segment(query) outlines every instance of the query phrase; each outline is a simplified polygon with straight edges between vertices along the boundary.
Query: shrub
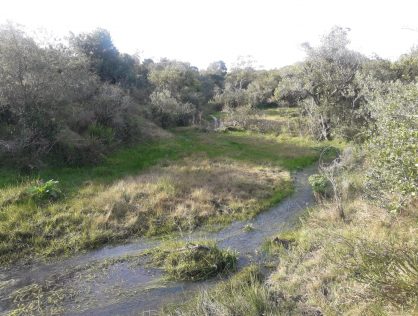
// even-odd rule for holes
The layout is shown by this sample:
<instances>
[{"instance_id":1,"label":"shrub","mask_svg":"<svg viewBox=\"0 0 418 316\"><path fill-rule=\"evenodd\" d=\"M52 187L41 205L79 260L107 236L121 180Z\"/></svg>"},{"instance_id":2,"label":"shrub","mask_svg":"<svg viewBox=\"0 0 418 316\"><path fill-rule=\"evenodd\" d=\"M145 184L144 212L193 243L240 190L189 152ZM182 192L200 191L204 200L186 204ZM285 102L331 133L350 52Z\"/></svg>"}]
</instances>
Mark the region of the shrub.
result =
<instances>
[{"instance_id":1,"label":"shrub","mask_svg":"<svg viewBox=\"0 0 418 316\"><path fill-rule=\"evenodd\" d=\"M324 175L318 174L314 174L310 176L309 176L308 180L314 192L315 193L324 196L326 195L330 185L328 180Z\"/></svg>"},{"instance_id":2,"label":"shrub","mask_svg":"<svg viewBox=\"0 0 418 316\"><path fill-rule=\"evenodd\" d=\"M417 117L418 113L418 88L416 84L404 85L398 82L387 85L387 94L380 94L368 105L375 123L367 148L368 166L366 181L366 189L369 196L383 206L392 210L398 210L415 198L418 191L417 147L418 131Z\"/></svg>"},{"instance_id":3,"label":"shrub","mask_svg":"<svg viewBox=\"0 0 418 316\"><path fill-rule=\"evenodd\" d=\"M53 201L58 199L62 194L62 193L58 185L59 185L59 181L57 181L52 179L45 182L39 181L39 183L29 188L27 192L30 198L34 200L39 202L48 201Z\"/></svg>"},{"instance_id":4,"label":"shrub","mask_svg":"<svg viewBox=\"0 0 418 316\"><path fill-rule=\"evenodd\" d=\"M151 101L151 107L154 118L158 119L162 127L166 127L178 125L183 126L187 125L191 121L192 117L195 112L195 106L188 102L185 103L178 100L171 94L169 90L163 90L161 91L155 91L150 95Z\"/></svg>"}]
</instances>

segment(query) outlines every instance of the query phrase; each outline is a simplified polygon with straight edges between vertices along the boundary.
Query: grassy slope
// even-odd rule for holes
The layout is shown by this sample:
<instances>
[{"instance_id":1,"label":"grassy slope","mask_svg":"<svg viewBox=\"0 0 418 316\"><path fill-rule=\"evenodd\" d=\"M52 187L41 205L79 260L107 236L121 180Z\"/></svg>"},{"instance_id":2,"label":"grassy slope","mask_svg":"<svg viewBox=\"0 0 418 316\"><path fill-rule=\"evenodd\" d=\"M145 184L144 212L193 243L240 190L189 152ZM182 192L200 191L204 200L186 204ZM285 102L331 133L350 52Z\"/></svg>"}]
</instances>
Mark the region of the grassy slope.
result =
<instances>
[{"instance_id":1,"label":"grassy slope","mask_svg":"<svg viewBox=\"0 0 418 316\"><path fill-rule=\"evenodd\" d=\"M300 138L280 137L241 132L217 133L205 133L188 129L175 132L175 138L122 150L112 155L103 163L95 167L46 169L34 175L22 176L12 170L0 170L0 260L5 261L28 255L55 255L63 253L72 253L131 236L166 233L181 228L193 228L207 222L227 222L233 219L252 216L270 204L279 200L291 192L288 171L304 167L315 161L318 156L317 144ZM35 179L58 179L65 198L53 203L36 204L31 201L17 199L21 193L33 184ZM190 210L200 219L190 225ZM226 170L234 170L228 176L217 177ZM217 179L221 181L205 186L209 179ZM229 193L216 200L217 196L224 191ZM200 209L204 209L206 213L201 215ZM141 174L138 178L128 177Z\"/></svg>"}]
</instances>

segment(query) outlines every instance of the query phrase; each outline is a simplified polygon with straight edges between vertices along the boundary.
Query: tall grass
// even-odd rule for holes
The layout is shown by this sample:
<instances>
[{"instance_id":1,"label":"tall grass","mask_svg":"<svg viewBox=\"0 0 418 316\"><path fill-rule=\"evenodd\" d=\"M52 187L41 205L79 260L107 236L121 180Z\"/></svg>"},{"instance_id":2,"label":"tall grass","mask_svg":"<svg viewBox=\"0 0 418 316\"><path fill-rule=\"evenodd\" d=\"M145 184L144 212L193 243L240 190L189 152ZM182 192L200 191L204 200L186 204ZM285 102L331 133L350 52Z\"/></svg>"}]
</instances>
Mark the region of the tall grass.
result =
<instances>
[{"instance_id":1,"label":"tall grass","mask_svg":"<svg viewBox=\"0 0 418 316\"><path fill-rule=\"evenodd\" d=\"M253 265L246 268L228 280L222 282L210 290L203 290L193 299L185 304L178 306L168 306L160 313L163 315L199 316L220 315L225 316L246 315L250 316L267 315L272 315L276 311L276 305L269 291L263 284L263 276L258 267Z\"/></svg>"}]
</instances>

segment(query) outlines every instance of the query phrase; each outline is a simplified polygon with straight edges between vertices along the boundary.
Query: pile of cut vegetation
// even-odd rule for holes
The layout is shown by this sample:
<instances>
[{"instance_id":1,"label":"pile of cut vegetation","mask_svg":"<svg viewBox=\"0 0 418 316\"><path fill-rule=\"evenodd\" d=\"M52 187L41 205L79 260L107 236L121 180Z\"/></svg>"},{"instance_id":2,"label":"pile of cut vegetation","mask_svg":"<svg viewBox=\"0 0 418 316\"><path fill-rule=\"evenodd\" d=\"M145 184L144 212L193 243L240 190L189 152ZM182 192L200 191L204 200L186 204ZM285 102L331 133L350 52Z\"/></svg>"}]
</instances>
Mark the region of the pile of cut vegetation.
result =
<instances>
[{"instance_id":1,"label":"pile of cut vegetation","mask_svg":"<svg viewBox=\"0 0 418 316\"><path fill-rule=\"evenodd\" d=\"M150 260L150 264L160 267L164 270L170 279L179 280L189 280L194 281L203 280L223 274L235 271L237 263L237 255L234 251L219 249L214 241L201 241L199 242L178 242L165 244L146 253Z\"/></svg>"}]
</instances>

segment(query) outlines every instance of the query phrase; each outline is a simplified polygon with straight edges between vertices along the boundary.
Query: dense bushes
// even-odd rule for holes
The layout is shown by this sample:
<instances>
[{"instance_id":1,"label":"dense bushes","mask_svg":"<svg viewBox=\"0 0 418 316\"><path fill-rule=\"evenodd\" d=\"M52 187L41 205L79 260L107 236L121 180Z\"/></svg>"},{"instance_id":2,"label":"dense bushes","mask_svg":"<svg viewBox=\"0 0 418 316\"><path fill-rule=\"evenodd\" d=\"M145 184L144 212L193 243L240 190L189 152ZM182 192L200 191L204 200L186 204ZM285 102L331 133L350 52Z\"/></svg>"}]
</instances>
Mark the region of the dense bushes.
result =
<instances>
[{"instance_id":1,"label":"dense bushes","mask_svg":"<svg viewBox=\"0 0 418 316\"><path fill-rule=\"evenodd\" d=\"M102 84L90 69L88 58L62 45L42 47L20 30L9 25L0 30L0 124L0 158L5 162L17 163L17 165L35 167L48 156L58 156L67 164L76 164L96 161L114 142L127 142L139 127L131 124L132 118L141 115L139 105L120 88L114 85Z\"/></svg>"},{"instance_id":2,"label":"dense bushes","mask_svg":"<svg viewBox=\"0 0 418 316\"><path fill-rule=\"evenodd\" d=\"M120 53L113 44L108 32L100 29L90 33L70 37L70 47L62 44L42 46L14 25L7 25L0 28L0 163L11 164L31 169L50 161L71 165L80 165L97 162L108 152L120 144L141 141L149 134L149 119L164 127L195 123L201 118L200 109L212 97L215 84L221 85L218 78L212 74L205 77L195 68L186 63L164 60L159 63L147 60L142 63L135 57Z\"/></svg>"},{"instance_id":3,"label":"dense bushes","mask_svg":"<svg viewBox=\"0 0 418 316\"><path fill-rule=\"evenodd\" d=\"M418 88L416 84L405 85L400 82L386 84L384 91L376 93L374 100L370 102L369 107L374 123L367 146L368 162L368 169L366 185L368 195L390 209L396 210L408 203L415 198L418 191L417 141L418 137Z\"/></svg>"}]
</instances>

